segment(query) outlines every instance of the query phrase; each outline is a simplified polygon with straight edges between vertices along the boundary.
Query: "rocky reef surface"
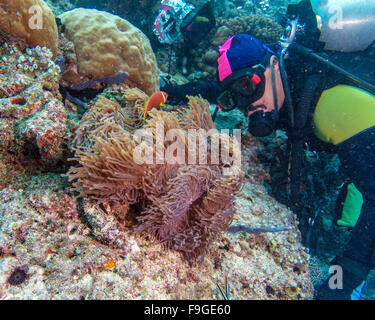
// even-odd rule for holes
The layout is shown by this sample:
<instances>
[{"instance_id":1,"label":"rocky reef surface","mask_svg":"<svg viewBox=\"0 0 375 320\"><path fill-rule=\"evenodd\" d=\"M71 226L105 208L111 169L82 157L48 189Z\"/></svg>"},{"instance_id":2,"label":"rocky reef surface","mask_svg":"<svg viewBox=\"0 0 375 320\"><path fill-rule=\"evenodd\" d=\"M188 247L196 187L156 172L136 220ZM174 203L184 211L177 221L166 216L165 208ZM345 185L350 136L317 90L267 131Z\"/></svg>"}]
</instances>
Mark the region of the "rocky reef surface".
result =
<instances>
[{"instance_id":1,"label":"rocky reef surface","mask_svg":"<svg viewBox=\"0 0 375 320\"><path fill-rule=\"evenodd\" d=\"M224 287L224 277L229 279L229 299L312 299L313 290L306 248L301 245L301 237L295 215L269 195L262 184L268 174L257 160L256 152L261 145L248 136L244 144L244 154L247 160L244 164L245 182L242 190L235 200L236 212L232 225L246 225L256 228L292 227L288 231L253 234L223 232L214 243L211 250L199 265L190 265L179 252L168 250L127 228L123 245L119 250L103 244L102 237L108 237L108 232L116 233L115 222L109 218L105 221L98 219L97 206L91 203L84 205L72 195L68 181L59 174L47 173L40 174L25 173L22 168L10 167L6 159L1 158L1 167L14 177L0 192L0 298L6 299L222 299L217 286ZM12 274L22 269L25 274L22 283L10 284Z\"/></svg>"}]
</instances>

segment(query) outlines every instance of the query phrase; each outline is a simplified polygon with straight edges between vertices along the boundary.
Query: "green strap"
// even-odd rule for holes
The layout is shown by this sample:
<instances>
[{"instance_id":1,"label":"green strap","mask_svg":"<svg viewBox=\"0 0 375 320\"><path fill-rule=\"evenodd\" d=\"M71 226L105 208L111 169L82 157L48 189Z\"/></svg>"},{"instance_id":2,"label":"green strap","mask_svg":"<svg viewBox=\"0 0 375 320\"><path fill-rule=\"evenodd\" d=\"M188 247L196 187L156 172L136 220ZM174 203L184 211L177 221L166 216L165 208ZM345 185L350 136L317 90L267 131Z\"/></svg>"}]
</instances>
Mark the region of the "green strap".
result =
<instances>
[{"instance_id":1,"label":"green strap","mask_svg":"<svg viewBox=\"0 0 375 320\"><path fill-rule=\"evenodd\" d=\"M348 185L347 194L343 207L341 219L337 220L337 225L341 226L350 227L354 227L360 215L363 202L363 198L361 193L357 190L353 183Z\"/></svg>"}]
</instances>

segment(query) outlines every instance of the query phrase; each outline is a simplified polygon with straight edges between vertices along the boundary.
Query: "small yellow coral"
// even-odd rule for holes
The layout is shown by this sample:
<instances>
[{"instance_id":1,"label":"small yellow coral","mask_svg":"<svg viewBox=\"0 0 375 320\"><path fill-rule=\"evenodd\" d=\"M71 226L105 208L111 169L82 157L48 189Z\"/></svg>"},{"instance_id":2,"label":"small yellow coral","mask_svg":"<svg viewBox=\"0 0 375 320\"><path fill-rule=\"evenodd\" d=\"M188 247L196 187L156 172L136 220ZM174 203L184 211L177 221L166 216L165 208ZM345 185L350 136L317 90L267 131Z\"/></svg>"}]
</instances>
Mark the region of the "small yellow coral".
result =
<instances>
[{"instance_id":1,"label":"small yellow coral","mask_svg":"<svg viewBox=\"0 0 375 320\"><path fill-rule=\"evenodd\" d=\"M111 259L109 259L105 265L104 268L106 269L110 269L115 267L116 265L116 263Z\"/></svg>"}]
</instances>

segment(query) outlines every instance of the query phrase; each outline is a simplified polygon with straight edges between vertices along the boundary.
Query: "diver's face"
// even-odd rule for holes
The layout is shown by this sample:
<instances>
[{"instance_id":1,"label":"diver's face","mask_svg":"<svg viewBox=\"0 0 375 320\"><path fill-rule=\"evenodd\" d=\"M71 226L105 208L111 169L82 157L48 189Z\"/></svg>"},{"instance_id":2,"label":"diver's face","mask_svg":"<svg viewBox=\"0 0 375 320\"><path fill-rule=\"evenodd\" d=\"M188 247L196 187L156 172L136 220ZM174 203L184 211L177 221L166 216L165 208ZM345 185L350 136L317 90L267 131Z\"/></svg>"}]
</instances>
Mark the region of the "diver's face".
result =
<instances>
[{"instance_id":1,"label":"diver's face","mask_svg":"<svg viewBox=\"0 0 375 320\"><path fill-rule=\"evenodd\" d=\"M270 64L266 69L264 73L265 81L265 88L264 93L262 97L256 101L252 103L247 114L249 116L257 111L270 112L274 110L274 101L273 96L271 68L274 68L277 98L278 105L277 107L279 111L282 106L285 99L285 95L283 87L280 73L279 64L276 57L272 56L270 60ZM273 64L274 60L276 62Z\"/></svg>"}]
</instances>

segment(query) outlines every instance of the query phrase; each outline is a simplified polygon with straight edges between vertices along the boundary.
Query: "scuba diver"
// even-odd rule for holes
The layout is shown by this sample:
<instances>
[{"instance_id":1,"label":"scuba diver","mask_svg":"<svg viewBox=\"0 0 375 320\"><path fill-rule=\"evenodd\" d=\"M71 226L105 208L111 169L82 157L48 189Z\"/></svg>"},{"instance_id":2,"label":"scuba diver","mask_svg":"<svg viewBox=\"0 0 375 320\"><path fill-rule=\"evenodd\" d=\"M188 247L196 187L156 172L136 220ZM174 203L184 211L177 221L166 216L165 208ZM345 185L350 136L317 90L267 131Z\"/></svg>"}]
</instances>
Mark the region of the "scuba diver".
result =
<instances>
[{"instance_id":1,"label":"scuba diver","mask_svg":"<svg viewBox=\"0 0 375 320\"><path fill-rule=\"evenodd\" d=\"M162 9L159 13L155 21L153 30L160 43L171 45L181 42L183 43L182 52L185 53L195 46L208 34L211 29L215 26L216 22L210 0L162 0L161 5ZM182 68L185 74L187 73L186 64L187 66L187 57L183 55L182 64Z\"/></svg>"},{"instance_id":2,"label":"scuba diver","mask_svg":"<svg viewBox=\"0 0 375 320\"><path fill-rule=\"evenodd\" d=\"M307 140L310 146L320 140L320 147L328 148L338 154L344 172L351 182L345 185L341 219L336 222L340 225L352 227L350 240L345 246L342 254L331 261L331 266L340 266L342 271L342 287L335 289L329 277L317 290L315 299L350 299L353 290L363 283L374 266L375 238L375 44L374 1L337 1L303 0L297 4L288 6L287 15L289 20L288 35L283 36L277 49L273 50L249 34L238 34L232 37L220 47L218 61L218 82L198 82L175 86L166 83L162 90L168 93L170 101L186 101L186 95L200 95L226 112L237 108L249 118L248 131L253 135L259 137L269 136L276 128L286 130L290 147L290 193L288 206L298 211L301 174ZM332 8L334 4L339 6L341 16L339 20L332 18ZM334 29L334 23L341 25Z\"/></svg>"}]
</instances>

